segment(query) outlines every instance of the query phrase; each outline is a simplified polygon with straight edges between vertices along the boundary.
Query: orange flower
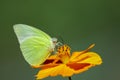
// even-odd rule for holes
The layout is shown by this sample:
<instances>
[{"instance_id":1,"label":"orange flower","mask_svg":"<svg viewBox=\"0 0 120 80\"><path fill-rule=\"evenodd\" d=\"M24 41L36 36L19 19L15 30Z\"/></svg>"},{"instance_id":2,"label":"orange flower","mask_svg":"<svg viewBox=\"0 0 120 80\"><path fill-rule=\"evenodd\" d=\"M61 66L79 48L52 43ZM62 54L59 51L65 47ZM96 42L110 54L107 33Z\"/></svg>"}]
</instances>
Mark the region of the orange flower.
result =
<instances>
[{"instance_id":1,"label":"orange flower","mask_svg":"<svg viewBox=\"0 0 120 80\"><path fill-rule=\"evenodd\" d=\"M64 77L69 77L73 75L73 74L77 74L87 70L91 67L95 66L96 65L100 65L102 62L102 60L98 54L94 52L89 52L89 50L95 45L93 44L85 50L78 52L73 52L71 56L70 54L70 50L69 46L65 45L59 47L57 53L55 55L51 55L44 63L43 65L37 66L33 66L36 68L41 68L41 69L36 76L38 80L39 79L42 79L49 76L53 76L62 75Z\"/></svg>"}]
</instances>

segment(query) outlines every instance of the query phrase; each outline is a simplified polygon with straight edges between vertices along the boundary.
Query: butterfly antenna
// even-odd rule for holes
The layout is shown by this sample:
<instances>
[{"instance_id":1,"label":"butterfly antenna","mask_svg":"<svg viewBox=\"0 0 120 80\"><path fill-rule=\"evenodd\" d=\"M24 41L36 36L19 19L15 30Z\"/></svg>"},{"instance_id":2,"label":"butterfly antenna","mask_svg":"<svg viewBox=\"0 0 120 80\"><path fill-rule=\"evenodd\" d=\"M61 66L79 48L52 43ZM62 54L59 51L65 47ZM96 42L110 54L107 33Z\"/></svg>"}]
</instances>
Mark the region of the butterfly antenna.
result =
<instances>
[{"instance_id":1,"label":"butterfly antenna","mask_svg":"<svg viewBox=\"0 0 120 80\"><path fill-rule=\"evenodd\" d=\"M62 37L60 35L59 38L62 44L64 44L65 43Z\"/></svg>"}]
</instances>

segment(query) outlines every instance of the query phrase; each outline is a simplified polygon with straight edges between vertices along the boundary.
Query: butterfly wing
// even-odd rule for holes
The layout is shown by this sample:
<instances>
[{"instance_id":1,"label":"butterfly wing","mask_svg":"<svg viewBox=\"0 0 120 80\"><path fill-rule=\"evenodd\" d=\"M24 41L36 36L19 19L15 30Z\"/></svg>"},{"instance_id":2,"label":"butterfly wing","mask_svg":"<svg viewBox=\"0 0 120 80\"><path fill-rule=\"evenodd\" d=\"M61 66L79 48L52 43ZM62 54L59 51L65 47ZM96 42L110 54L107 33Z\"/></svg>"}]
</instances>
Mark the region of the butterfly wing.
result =
<instances>
[{"instance_id":1,"label":"butterfly wing","mask_svg":"<svg viewBox=\"0 0 120 80\"><path fill-rule=\"evenodd\" d=\"M34 66L38 66L43 63L50 54L54 47L53 48L53 43L51 37L42 31L36 28L23 24L17 24L13 26L14 28L14 30L16 34L19 41L21 50L23 55L25 59L30 65Z\"/></svg>"}]
</instances>

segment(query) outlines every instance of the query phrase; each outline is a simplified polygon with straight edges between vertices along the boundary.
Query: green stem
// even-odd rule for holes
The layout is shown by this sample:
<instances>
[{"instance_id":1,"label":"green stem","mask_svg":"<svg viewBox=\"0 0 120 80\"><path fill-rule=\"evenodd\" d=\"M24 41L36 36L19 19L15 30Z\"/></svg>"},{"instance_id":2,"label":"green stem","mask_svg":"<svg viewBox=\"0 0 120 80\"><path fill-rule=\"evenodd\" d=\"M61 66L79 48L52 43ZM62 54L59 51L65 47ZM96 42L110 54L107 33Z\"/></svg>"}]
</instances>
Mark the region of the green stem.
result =
<instances>
[{"instance_id":1,"label":"green stem","mask_svg":"<svg viewBox=\"0 0 120 80\"><path fill-rule=\"evenodd\" d=\"M68 77L69 80L72 80L71 77Z\"/></svg>"}]
</instances>

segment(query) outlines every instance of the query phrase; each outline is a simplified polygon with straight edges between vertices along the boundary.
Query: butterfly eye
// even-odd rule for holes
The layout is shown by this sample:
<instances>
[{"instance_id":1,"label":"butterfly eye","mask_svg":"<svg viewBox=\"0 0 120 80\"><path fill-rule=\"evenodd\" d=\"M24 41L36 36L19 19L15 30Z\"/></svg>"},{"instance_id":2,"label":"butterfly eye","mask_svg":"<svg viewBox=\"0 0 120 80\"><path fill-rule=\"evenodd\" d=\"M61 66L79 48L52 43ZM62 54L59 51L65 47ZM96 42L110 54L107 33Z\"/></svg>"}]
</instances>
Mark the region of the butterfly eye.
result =
<instances>
[{"instance_id":1,"label":"butterfly eye","mask_svg":"<svg viewBox=\"0 0 120 80\"><path fill-rule=\"evenodd\" d=\"M57 42L57 38L52 38L52 42L56 44Z\"/></svg>"}]
</instances>

